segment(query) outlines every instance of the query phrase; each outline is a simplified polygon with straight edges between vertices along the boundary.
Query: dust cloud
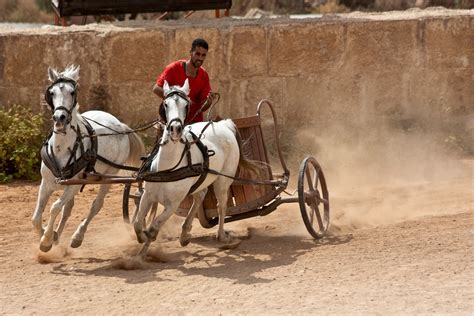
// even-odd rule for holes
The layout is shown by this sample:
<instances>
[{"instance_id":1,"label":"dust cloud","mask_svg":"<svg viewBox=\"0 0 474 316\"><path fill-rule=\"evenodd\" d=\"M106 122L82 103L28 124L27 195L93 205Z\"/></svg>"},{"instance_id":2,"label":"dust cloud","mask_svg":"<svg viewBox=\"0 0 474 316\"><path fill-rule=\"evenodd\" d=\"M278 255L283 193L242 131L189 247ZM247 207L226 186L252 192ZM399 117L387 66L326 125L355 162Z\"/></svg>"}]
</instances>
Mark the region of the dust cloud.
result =
<instances>
[{"instance_id":1,"label":"dust cloud","mask_svg":"<svg viewBox=\"0 0 474 316\"><path fill-rule=\"evenodd\" d=\"M35 253L37 260L38 263L43 264L55 263L62 262L66 257L70 256L69 248L63 245L55 245L50 251L46 253L39 250L38 248L38 244L33 244L35 245L31 245L31 250Z\"/></svg>"},{"instance_id":2,"label":"dust cloud","mask_svg":"<svg viewBox=\"0 0 474 316\"><path fill-rule=\"evenodd\" d=\"M335 124L325 129L301 128L296 130L294 143L287 149L292 175L291 183L296 187L298 170L298 165L305 156L310 155L315 157L321 165L327 180L331 203L331 232L335 234L349 232L355 229L368 228L395 223L423 216L442 215L452 211L453 205L457 212L467 211L469 206L455 205L455 194L472 195L472 169L460 157L459 153L446 145L444 138L449 136L432 129L415 128L411 129L397 128L387 123L376 125L372 123L364 126L347 126Z\"/></svg>"}]
</instances>

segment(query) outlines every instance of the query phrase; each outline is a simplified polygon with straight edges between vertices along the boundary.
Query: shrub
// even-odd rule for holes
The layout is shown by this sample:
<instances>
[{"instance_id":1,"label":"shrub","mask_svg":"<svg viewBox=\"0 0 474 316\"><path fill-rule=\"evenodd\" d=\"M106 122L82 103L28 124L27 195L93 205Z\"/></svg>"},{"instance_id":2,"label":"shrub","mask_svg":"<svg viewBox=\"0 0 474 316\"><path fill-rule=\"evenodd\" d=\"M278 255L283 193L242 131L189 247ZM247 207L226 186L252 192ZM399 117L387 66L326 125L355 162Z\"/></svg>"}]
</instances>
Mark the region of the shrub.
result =
<instances>
[{"instance_id":1,"label":"shrub","mask_svg":"<svg viewBox=\"0 0 474 316\"><path fill-rule=\"evenodd\" d=\"M29 109L18 105L16 105L6 110L0 108L0 182L6 182L15 179L20 179L37 180L39 177L39 170L41 159L39 154L42 143L42 139L44 132L44 119L41 114L33 115Z\"/></svg>"}]
</instances>

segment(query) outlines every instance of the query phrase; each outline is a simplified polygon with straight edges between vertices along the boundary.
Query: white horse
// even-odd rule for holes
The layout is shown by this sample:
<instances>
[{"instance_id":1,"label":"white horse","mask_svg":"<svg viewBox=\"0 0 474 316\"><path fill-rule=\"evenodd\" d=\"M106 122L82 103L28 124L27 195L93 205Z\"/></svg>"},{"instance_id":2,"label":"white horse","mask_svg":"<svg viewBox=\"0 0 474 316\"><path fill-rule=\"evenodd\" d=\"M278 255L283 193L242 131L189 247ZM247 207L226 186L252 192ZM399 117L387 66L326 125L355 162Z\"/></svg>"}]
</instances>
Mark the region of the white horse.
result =
<instances>
[{"instance_id":1,"label":"white horse","mask_svg":"<svg viewBox=\"0 0 474 316\"><path fill-rule=\"evenodd\" d=\"M212 123L202 122L185 126L190 100L188 99L189 87L187 79L182 87L176 86L170 88L167 82L164 83L164 103L167 123L158 152L152 159L148 177L144 176L144 191L139 204L139 210L134 222L134 227L139 243L145 243L140 253L143 257L151 242L155 240L161 227L178 208L187 195L191 193L193 198L193 204L182 226L180 241L182 246L187 245L191 237L190 232L193 220L199 207L203 201L208 187L212 185L218 202L219 224L216 238L221 242L227 243L232 240L230 235L224 231L224 221L226 214L228 191L234 179L222 175L235 176L238 167L254 170L257 166L242 156L240 139L236 127L232 120L228 119ZM209 173L204 179L191 173L185 179L182 172L190 164L202 164L204 160L204 154L195 143L196 135L213 155L208 159L209 169L216 171L221 174ZM150 207L157 202L164 206L163 212L146 228L145 220ZM166 181L173 178L173 172L182 174L182 179ZM162 180L154 181L153 173L162 174Z\"/></svg>"},{"instance_id":2,"label":"white horse","mask_svg":"<svg viewBox=\"0 0 474 316\"><path fill-rule=\"evenodd\" d=\"M61 73L54 69L48 68L49 79L52 83L46 91L45 98L51 108L54 124L53 131L47 142L43 145L41 171L42 179L39 190L36 208L32 217L32 224L41 237L40 242L40 249L45 252L51 249L53 242L58 243L61 235L74 204L74 196L81 190L81 185L71 185L63 186L56 183L56 178L77 178L85 169L94 170L100 173L115 174L120 171L117 167L125 164L139 166L141 157L145 151L143 143L137 134L133 133L131 129L109 113L98 111L88 111L81 115L78 111L76 89L80 67L72 65L68 67ZM82 221L73 235L71 241L71 247L80 247L89 223L102 207L105 196L110 188L111 184L101 184L99 192L91 207L87 218ZM60 189L64 189L60 198L51 205L49 221L44 229L42 225L42 215L49 198L53 192ZM62 216L55 232L53 228L56 218L62 209ZM97 159L95 164L94 153Z\"/></svg>"}]
</instances>

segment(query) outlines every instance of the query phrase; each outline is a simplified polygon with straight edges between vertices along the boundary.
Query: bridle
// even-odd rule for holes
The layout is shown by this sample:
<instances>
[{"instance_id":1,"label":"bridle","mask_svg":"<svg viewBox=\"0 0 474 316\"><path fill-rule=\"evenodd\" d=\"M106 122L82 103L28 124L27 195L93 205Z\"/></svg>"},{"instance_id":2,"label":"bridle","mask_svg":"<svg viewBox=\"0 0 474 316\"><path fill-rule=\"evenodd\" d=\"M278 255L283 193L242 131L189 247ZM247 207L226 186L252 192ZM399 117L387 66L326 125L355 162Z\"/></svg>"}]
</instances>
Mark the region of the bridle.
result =
<instances>
[{"instance_id":1,"label":"bridle","mask_svg":"<svg viewBox=\"0 0 474 316\"><path fill-rule=\"evenodd\" d=\"M53 147L49 142L53 134L58 132L53 130L44 142L40 153L42 159L45 164L52 172L55 177L59 179L69 179L76 175L81 170L85 169L85 173L94 171L96 160L100 161L115 168L133 171L138 171L137 167L121 165L109 160L102 156L98 155L98 145L97 136L117 135L121 133L116 131L112 134L107 134L97 135L94 129L88 121L90 120L103 127L114 130L98 122L91 119L86 118L81 121L87 131L85 135L82 134L78 122L76 126L71 125L71 129L77 134L72 148L68 147L70 155L64 167L60 168L54 153ZM77 87L78 85L76 81L67 77L60 76L45 90L45 101L49 106L53 115L58 110L63 110L69 114L66 120L66 125L70 124L72 119L72 112L77 105ZM73 87L73 103L71 109L61 106L55 108L51 97L50 88L59 83L70 83ZM90 148L85 148L83 141L84 137L90 138ZM75 157L77 152L80 153L79 158Z\"/></svg>"},{"instance_id":2,"label":"bridle","mask_svg":"<svg viewBox=\"0 0 474 316\"><path fill-rule=\"evenodd\" d=\"M172 90L172 91L168 93L165 97L163 101L165 107L167 106L165 100L175 95L185 100L186 102L185 112L186 114L184 121L184 122L178 117L173 119L169 121L167 119L166 128L167 131L170 132L171 126L172 123L176 122L183 128L187 119L188 114L189 110L189 106L191 102L188 96L183 92L179 90Z\"/></svg>"},{"instance_id":3,"label":"bridle","mask_svg":"<svg viewBox=\"0 0 474 316\"><path fill-rule=\"evenodd\" d=\"M52 114L54 115L54 113L58 110L62 110L66 112L68 114L65 125L71 124L70 123L72 119L72 112L75 107L76 107L77 103L77 95L76 91L77 89L77 82L74 80L67 77L61 76L60 76L49 86L48 87L45 92L45 100L46 102L49 106ZM69 109L63 106L60 106L56 108L54 106L51 94L50 89L58 83L68 83L72 85L74 90L73 91L73 103L71 109Z\"/></svg>"}]
</instances>

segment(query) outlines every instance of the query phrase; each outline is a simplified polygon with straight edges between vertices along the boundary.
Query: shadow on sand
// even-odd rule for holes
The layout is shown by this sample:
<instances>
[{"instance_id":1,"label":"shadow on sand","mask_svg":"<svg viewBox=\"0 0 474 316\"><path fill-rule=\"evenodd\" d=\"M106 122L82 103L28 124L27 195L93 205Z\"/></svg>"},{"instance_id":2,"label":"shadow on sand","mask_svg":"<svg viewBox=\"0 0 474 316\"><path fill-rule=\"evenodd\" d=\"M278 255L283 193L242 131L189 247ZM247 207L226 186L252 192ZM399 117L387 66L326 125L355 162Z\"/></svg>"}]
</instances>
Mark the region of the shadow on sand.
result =
<instances>
[{"instance_id":1,"label":"shadow on sand","mask_svg":"<svg viewBox=\"0 0 474 316\"><path fill-rule=\"evenodd\" d=\"M261 272L271 268L289 265L296 261L299 257L313 251L319 251L328 246L332 246L350 242L352 239L352 235L326 237L320 240L315 240L298 236L275 236L261 235L256 231L250 231L249 235L240 239L244 239L236 249L222 249L222 245L217 242L213 236L204 236L193 238L189 246L169 254L157 253L148 256L146 262L135 256L113 258L115 259L84 258L72 259L65 263L55 263L51 273L68 276L102 276L114 278L122 278L128 283L136 284L169 280L173 278L169 273L160 273L164 271L175 270L180 277L183 275L188 276L200 275L209 278L229 279L236 283L244 284L267 283L274 280L256 276Z\"/></svg>"}]
</instances>

